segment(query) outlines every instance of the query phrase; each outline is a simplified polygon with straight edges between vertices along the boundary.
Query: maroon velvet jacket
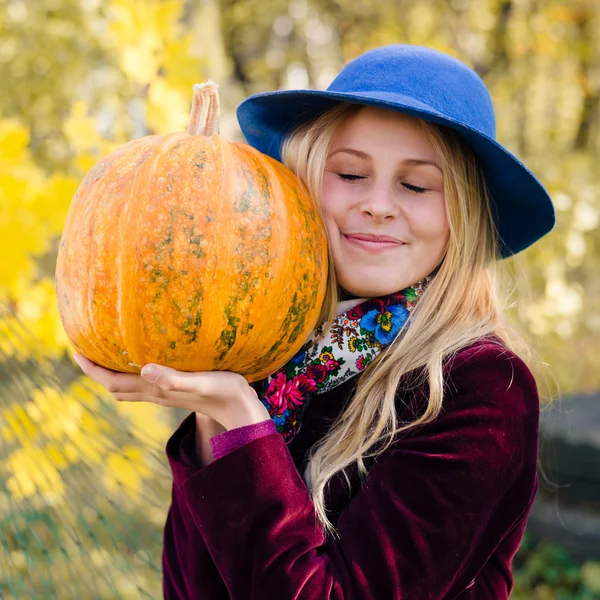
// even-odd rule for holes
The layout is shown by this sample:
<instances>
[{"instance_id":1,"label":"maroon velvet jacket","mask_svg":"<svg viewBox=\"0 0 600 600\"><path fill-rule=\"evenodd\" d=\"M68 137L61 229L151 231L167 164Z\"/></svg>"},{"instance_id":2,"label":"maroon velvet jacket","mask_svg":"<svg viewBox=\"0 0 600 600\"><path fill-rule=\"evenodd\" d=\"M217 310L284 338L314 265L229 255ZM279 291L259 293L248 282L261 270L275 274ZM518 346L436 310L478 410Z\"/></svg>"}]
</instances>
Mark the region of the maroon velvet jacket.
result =
<instances>
[{"instance_id":1,"label":"maroon velvet jacket","mask_svg":"<svg viewBox=\"0 0 600 600\"><path fill-rule=\"evenodd\" d=\"M434 422L398 436L391 447L375 461L365 459L369 474L361 487L356 468L349 473L353 491L348 495L344 476L335 476L326 493L329 518L339 531L340 540L329 537L314 519L314 507L302 476L307 450L325 434L353 392L356 378L312 399L305 413L302 428L288 447L278 432L260 436L227 453L203 468L191 462L196 424L192 413L168 441L166 448L174 479L172 501L164 531L163 570L165 599L212 600L442 600L505 600L513 589L512 560L520 544L537 487L537 456L539 401L534 378L523 361L493 338L483 339L464 349L445 365L447 387L441 414ZM422 412L427 392L423 387L414 394L396 397L402 419L411 421Z\"/></svg>"}]
</instances>

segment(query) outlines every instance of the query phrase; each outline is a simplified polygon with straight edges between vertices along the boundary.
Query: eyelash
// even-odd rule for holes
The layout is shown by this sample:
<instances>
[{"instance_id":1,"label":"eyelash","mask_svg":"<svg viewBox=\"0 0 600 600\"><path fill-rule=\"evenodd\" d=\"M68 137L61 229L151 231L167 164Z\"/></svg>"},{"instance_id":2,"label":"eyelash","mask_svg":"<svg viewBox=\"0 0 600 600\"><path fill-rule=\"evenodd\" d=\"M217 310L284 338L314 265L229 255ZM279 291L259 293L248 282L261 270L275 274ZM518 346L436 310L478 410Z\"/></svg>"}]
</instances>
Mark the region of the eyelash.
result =
<instances>
[{"instance_id":1,"label":"eyelash","mask_svg":"<svg viewBox=\"0 0 600 600\"><path fill-rule=\"evenodd\" d=\"M365 179L365 177L356 175L341 173L336 174L344 181L355 181L361 179ZM410 184L403 183L402 185L411 191L418 194L422 194L428 191L428 189L424 188L417 187Z\"/></svg>"}]
</instances>

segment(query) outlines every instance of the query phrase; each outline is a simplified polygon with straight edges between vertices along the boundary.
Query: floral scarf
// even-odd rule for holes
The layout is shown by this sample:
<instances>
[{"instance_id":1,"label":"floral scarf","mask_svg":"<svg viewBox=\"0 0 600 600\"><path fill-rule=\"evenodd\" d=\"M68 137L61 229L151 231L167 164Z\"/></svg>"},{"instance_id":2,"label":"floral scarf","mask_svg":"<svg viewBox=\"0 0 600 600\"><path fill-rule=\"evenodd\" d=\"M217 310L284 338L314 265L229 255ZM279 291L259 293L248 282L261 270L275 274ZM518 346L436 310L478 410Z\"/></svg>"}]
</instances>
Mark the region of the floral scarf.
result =
<instances>
[{"instance_id":1,"label":"floral scarf","mask_svg":"<svg viewBox=\"0 0 600 600\"><path fill-rule=\"evenodd\" d=\"M417 302L431 280L433 274L403 290L380 298L360 298L338 303L338 313L328 331L324 331L322 326L317 327L303 346L286 364L265 380L260 398L288 445L300 429L304 412L313 394L321 394L327 392L363 371L366 367L400 332Z\"/></svg>"}]
</instances>

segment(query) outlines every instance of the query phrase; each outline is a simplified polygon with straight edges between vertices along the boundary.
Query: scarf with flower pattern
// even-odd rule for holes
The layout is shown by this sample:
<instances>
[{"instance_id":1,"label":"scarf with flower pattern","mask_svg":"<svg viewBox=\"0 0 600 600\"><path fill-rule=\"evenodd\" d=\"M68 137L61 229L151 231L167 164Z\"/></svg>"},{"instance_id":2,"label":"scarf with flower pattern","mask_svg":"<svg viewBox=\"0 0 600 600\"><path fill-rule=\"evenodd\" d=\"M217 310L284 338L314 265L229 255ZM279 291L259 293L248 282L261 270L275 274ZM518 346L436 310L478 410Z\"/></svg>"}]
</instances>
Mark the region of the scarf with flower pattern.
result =
<instances>
[{"instance_id":1,"label":"scarf with flower pattern","mask_svg":"<svg viewBox=\"0 0 600 600\"><path fill-rule=\"evenodd\" d=\"M376 298L361 298L338 303L338 313L328 331L324 331L322 326L317 327L303 346L287 363L265 380L260 398L288 445L300 430L304 412L313 394L321 394L331 390L364 370L369 363L399 334L420 297L432 279L430 275L412 286L387 296Z\"/></svg>"}]
</instances>

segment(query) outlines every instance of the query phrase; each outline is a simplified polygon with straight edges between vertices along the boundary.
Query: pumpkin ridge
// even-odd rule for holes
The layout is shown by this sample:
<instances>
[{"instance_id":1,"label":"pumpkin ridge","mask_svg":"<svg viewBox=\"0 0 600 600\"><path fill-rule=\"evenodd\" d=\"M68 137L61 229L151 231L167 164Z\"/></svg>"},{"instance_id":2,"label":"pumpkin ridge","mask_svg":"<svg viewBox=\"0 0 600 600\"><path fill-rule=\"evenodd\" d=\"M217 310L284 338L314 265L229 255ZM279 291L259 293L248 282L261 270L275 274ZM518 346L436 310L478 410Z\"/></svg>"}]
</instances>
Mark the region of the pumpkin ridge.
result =
<instances>
[{"instance_id":1,"label":"pumpkin ridge","mask_svg":"<svg viewBox=\"0 0 600 600\"><path fill-rule=\"evenodd\" d=\"M241 150L246 155L250 154L250 158L253 167L252 172L257 178L257 193L266 200L265 205L269 206L269 233L270 243L267 247L273 247L273 255L267 255L266 259L269 266L268 276L270 281L281 279L283 265L287 263L293 263L294 255L293 246L295 242L291 231L287 205L279 208L273 204L278 197L283 204L284 190L279 177L270 164L265 164L255 152L248 152L249 146L244 146ZM280 290L280 296L277 300L272 302L273 311L265 311L263 317L264 326L275 330L280 319L277 309L278 305L287 303L287 280L286 286ZM270 348L265 346L263 351L252 363L251 370L263 370L266 362L270 361ZM288 240L288 251L286 255L281 254ZM257 323L257 328L262 329L261 323ZM281 340L278 347L284 342Z\"/></svg>"},{"instance_id":2,"label":"pumpkin ridge","mask_svg":"<svg viewBox=\"0 0 600 600\"><path fill-rule=\"evenodd\" d=\"M271 363L274 355L281 352L279 363L284 364L296 352L292 345L299 335L303 333L306 338L308 333L305 329L305 308L310 309L310 300L305 295L301 288L296 291L287 285L283 292L287 296L281 301L284 305L291 302L292 306L278 323L270 321L270 326L284 333L294 320L296 326L289 337L283 336L269 347L265 348L264 354L252 363L252 369L263 371L266 365ZM289 205L290 201L289 189L296 185L296 181L292 174L285 173L286 177L277 177L276 169L280 167L279 163L261 162L260 169L256 171L262 188L268 185L272 186L271 195L276 198L286 198ZM288 268L292 268L294 272L299 271L302 259L298 252L298 242L305 244L305 240L294 238L293 224L288 216L289 206L286 205L286 211L279 211L283 218L277 224L281 226L281 233L282 241L288 238L287 255L279 257L278 265L288 264ZM257 157L254 149L247 148L255 161ZM303 298L299 306L298 291ZM273 363L271 372L278 367ZM293 273L290 278L294 279Z\"/></svg>"},{"instance_id":3,"label":"pumpkin ridge","mask_svg":"<svg viewBox=\"0 0 600 600\"><path fill-rule=\"evenodd\" d=\"M83 243L88 247L87 260L83 272L88 274L97 272L98 252L103 248L98 244L90 244L89 240L95 239L99 236L106 240L106 231L110 231L110 218L114 211L103 211L98 209L100 203L111 203L113 209L115 201L112 197L115 186L112 181L106 181L106 178L98 177L96 172L88 186L95 192L90 196L92 200L88 202L84 214L87 218L87 227L84 225L80 233L84 236ZM112 347L108 347L108 341L103 333L107 324L97 321L96 316L99 310L94 308L98 288L92 285L87 288L87 296L81 304L85 312L84 321L90 325L90 337L102 342L92 347L91 356L95 357L96 361L110 368L121 368L112 358L114 354L122 352L123 340L113 341ZM150 136L127 143L129 152L124 152L116 156L105 157L105 162L110 162L111 169L119 169L131 161L131 151L145 155L158 138L158 136ZM86 344L87 332L78 337L80 344ZM98 234L98 228L102 229L105 224L105 230ZM116 282L108 280L109 287Z\"/></svg>"},{"instance_id":4,"label":"pumpkin ridge","mask_svg":"<svg viewBox=\"0 0 600 600\"><path fill-rule=\"evenodd\" d=\"M128 172L127 196L128 200L124 202L122 210L117 223L117 249L115 253L116 277L116 307L117 329L121 334L121 342L127 353L128 365L142 367L145 361L143 346L143 332L145 321L144 316L133 314L137 307L136 303L126 296L123 290L134 289L138 286L128 280L132 278L131 270L125 268L124 262L128 260L128 266L133 262L139 248L141 230L139 223L140 214L144 213L143 206L140 210L139 201L142 175L147 175L151 185L151 178L159 157L163 139L159 138L150 146L150 155L146 160L136 162ZM132 227L135 232L132 236Z\"/></svg>"},{"instance_id":5,"label":"pumpkin ridge","mask_svg":"<svg viewBox=\"0 0 600 600\"><path fill-rule=\"evenodd\" d=\"M272 199L271 194L263 195L264 202L258 204L258 192L253 176L260 167L253 164L251 169L246 166L246 161L231 144L220 144L225 164L231 165L233 170L241 175L237 184L238 179L226 177L223 182L226 198L239 198L240 202L233 202L226 207L229 212L227 220L231 222L233 213L248 215L246 224L241 223L235 236L231 236L232 245L231 250L234 260L229 267L235 272L223 313L227 325L222 331L216 346L219 353L215 363L220 367L230 368L230 361L225 360L230 351L236 354L235 364L238 368L237 356L242 355L246 346L254 342L254 335L237 337L238 330L247 329L250 333L254 327L247 328L247 323L254 299L259 291L260 277L252 277L252 273L264 269L264 262L270 264L268 250L265 259L261 260L260 253L263 246L252 244L257 235L264 239L262 232L257 230L259 218L267 219L273 213L270 207ZM271 228L267 221L267 229Z\"/></svg>"},{"instance_id":6,"label":"pumpkin ridge","mask_svg":"<svg viewBox=\"0 0 600 600\"><path fill-rule=\"evenodd\" d=\"M134 318L128 318L123 307L125 302L132 301L122 291L128 289L134 289L138 286L129 287L123 275L125 259L132 263L135 250L135 244L139 238L137 230L135 235L123 232L124 226L131 227L133 222L131 214L136 215L140 213L138 206L139 202L138 183L142 174L150 167L155 160L156 150L162 139L158 136L149 136L144 139L148 144L141 144L135 159L124 175L123 194L127 197L121 204L113 205L113 209L118 208L112 212L113 222L116 221L116 234L111 245L112 253L111 258L115 267L115 272L111 284L116 292L115 306L113 308L114 327L121 337L113 344L119 348L118 354L130 371L138 367L145 357L139 347L132 340L138 341L138 334L131 335L126 325L133 327L139 322L143 328L143 319L139 319L137 314ZM110 223L105 221L108 230ZM117 368L123 368L122 364Z\"/></svg>"},{"instance_id":7,"label":"pumpkin ridge","mask_svg":"<svg viewBox=\"0 0 600 600\"><path fill-rule=\"evenodd\" d=\"M196 273L205 258L202 248L204 233L191 207L186 209L194 194L194 185L190 185L188 189L177 175L197 159L199 153L205 154L202 140L198 149L195 139L185 134L178 133L166 136L157 150L157 163L167 169L159 178L151 176L146 179L154 184L156 211L162 219L160 226L156 226L157 234L143 251L151 252L153 267L150 274L153 293L149 300L150 317L153 321L145 342L146 346L159 347L163 338L169 337L169 346L151 360L163 363L171 363L178 342L188 346L192 355L196 350L198 334L203 321L204 285L201 277L195 277L193 289L189 289L188 275ZM163 314L170 310L173 315L170 328L165 325ZM186 255L196 259L188 268L183 269L177 266L186 262ZM190 145L194 148L194 157L189 156Z\"/></svg>"}]
</instances>

